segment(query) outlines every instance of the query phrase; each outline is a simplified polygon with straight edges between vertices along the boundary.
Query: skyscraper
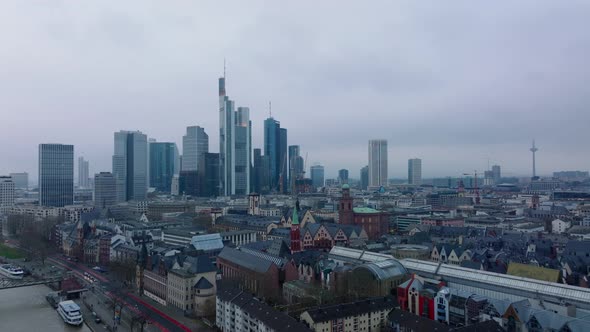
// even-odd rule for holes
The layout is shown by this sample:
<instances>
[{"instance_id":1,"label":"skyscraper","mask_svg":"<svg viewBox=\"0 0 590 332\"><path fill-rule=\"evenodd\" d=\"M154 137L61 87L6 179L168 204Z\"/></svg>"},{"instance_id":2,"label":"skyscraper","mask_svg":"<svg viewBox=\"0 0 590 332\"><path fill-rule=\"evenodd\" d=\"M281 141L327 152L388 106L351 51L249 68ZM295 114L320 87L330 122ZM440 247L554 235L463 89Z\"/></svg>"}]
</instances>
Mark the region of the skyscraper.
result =
<instances>
[{"instance_id":1,"label":"skyscraper","mask_svg":"<svg viewBox=\"0 0 590 332\"><path fill-rule=\"evenodd\" d=\"M90 187L89 174L89 163L83 157L79 157L78 160L78 186L81 188L88 188Z\"/></svg>"},{"instance_id":2,"label":"skyscraper","mask_svg":"<svg viewBox=\"0 0 590 332\"><path fill-rule=\"evenodd\" d=\"M340 169L338 172L338 179L340 184L346 184L348 183L349 173L347 169Z\"/></svg>"},{"instance_id":3,"label":"skyscraper","mask_svg":"<svg viewBox=\"0 0 590 332\"><path fill-rule=\"evenodd\" d=\"M287 138L287 129L280 127L280 122L269 116L264 122L264 154L269 157L270 169L270 185L272 190L278 190L283 189L283 193L287 191L289 160L288 161ZM295 152L293 148L290 152Z\"/></svg>"},{"instance_id":4,"label":"skyscraper","mask_svg":"<svg viewBox=\"0 0 590 332\"><path fill-rule=\"evenodd\" d=\"M498 165L493 165L491 168L491 169L493 176L494 182L497 184L499 184L501 177L501 167Z\"/></svg>"},{"instance_id":5,"label":"skyscraper","mask_svg":"<svg viewBox=\"0 0 590 332\"><path fill-rule=\"evenodd\" d=\"M183 136L183 155L182 170L189 171L194 171L198 170L199 158L205 153L209 153L209 138L204 129L204 128L197 126L190 126L186 128L186 135Z\"/></svg>"},{"instance_id":6,"label":"skyscraper","mask_svg":"<svg viewBox=\"0 0 590 332\"><path fill-rule=\"evenodd\" d=\"M28 188L29 178L28 173L24 172L20 173L10 173L9 175L14 183L16 189L23 189L28 190Z\"/></svg>"},{"instance_id":7,"label":"skyscraper","mask_svg":"<svg viewBox=\"0 0 590 332\"><path fill-rule=\"evenodd\" d=\"M257 148L253 149L253 163L252 186L252 191L256 193L260 193L261 191L262 171L261 166L262 168L262 153L261 149Z\"/></svg>"},{"instance_id":8,"label":"skyscraper","mask_svg":"<svg viewBox=\"0 0 590 332\"><path fill-rule=\"evenodd\" d=\"M116 204L117 200L116 184L116 180L111 172L101 172L94 175L94 206L98 208L106 208Z\"/></svg>"},{"instance_id":9,"label":"skyscraper","mask_svg":"<svg viewBox=\"0 0 590 332\"><path fill-rule=\"evenodd\" d=\"M291 170L295 168L293 167L292 163L293 157L300 156L300 146L298 145L292 145L288 146L288 164L289 162L288 169L290 170L289 172L291 175ZM290 174L289 177L291 176Z\"/></svg>"},{"instance_id":10,"label":"skyscraper","mask_svg":"<svg viewBox=\"0 0 590 332\"><path fill-rule=\"evenodd\" d=\"M415 158L413 159L409 159L408 162L408 183L414 185L421 185L422 183L422 170L421 159Z\"/></svg>"},{"instance_id":11,"label":"skyscraper","mask_svg":"<svg viewBox=\"0 0 590 332\"><path fill-rule=\"evenodd\" d=\"M219 186L220 182L219 177L219 153L204 153L200 159L198 175L199 177L199 195L203 197L215 197L220 195Z\"/></svg>"},{"instance_id":12,"label":"skyscraper","mask_svg":"<svg viewBox=\"0 0 590 332\"><path fill-rule=\"evenodd\" d=\"M323 187L324 185L324 167L321 165L314 165L310 167L311 178L313 187L318 188Z\"/></svg>"},{"instance_id":13,"label":"skyscraper","mask_svg":"<svg viewBox=\"0 0 590 332\"><path fill-rule=\"evenodd\" d=\"M366 190L368 186L369 180L369 168L368 166L364 166L360 171L360 184L361 190Z\"/></svg>"},{"instance_id":14,"label":"skyscraper","mask_svg":"<svg viewBox=\"0 0 590 332\"><path fill-rule=\"evenodd\" d=\"M250 173L252 165L251 146L251 122L249 119L249 107L238 107L236 114L235 137L235 152L235 168L234 166L235 179L234 190L233 194L238 195L246 195L250 193Z\"/></svg>"},{"instance_id":15,"label":"skyscraper","mask_svg":"<svg viewBox=\"0 0 590 332\"><path fill-rule=\"evenodd\" d=\"M74 172L74 146L61 144L39 144L39 203L41 206L56 207L61 207L73 204Z\"/></svg>"},{"instance_id":16,"label":"skyscraper","mask_svg":"<svg viewBox=\"0 0 590 332\"><path fill-rule=\"evenodd\" d=\"M368 156L369 154L369 186L373 187L388 186L388 161L387 144L387 140L370 140L369 143Z\"/></svg>"},{"instance_id":17,"label":"skyscraper","mask_svg":"<svg viewBox=\"0 0 590 332\"><path fill-rule=\"evenodd\" d=\"M116 180L117 190L117 201L120 202L132 200L142 200L146 199L148 182L148 153L147 136L139 131L120 131L114 133L114 137L113 174Z\"/></svg>"},{"instance_id":18,"label":"skyscraper","mask_svg":"<svg viewBox=\"0 0 590 332\"><path fill-rule=\"evenodd\" d=\"M14 200L15 184L10 176L0 176L0 216L7 213L14 204Z\"/></svg>"},{"instance_id":19,"label":"skyscraper","mask_svg":"<svg viewBox=\"0 0 590 332\"><path fill-rule=\"evenodd\" d=\"M220 180L223 195L227 196L232 195L244 195L250 192L251 146L251 123L249 119L249 109L246 107L240 107L237 112L234 109L234 102L226 96L225 83L225 77L219 78L219 95L220 143Z\"/></svg>"},{"instance_id":20,"label":"skyscraper","mask_svg":"<svg viewBox=\"0 0 590 332\"><path fill-rule=\"evenodd\" d=\"M149 142L149 166L150 186L161 192L171 192L172 179L178 168L178 150L175 143L167 142Z\"/></svg>"},{"instance_id":21,"label":"skyscraper","mask_svg":"<svg viewBox=\"0 0 590 332\"><path fill-rule=\"evenodd\" d=\"M269 116L264 122L264 155L268 157L269 161L269 185L271 189L276 189L278 185L278 177L280 165L279 166L280 159L279 154L280 126L280 122Z\"/></svg>"}]
</instances>

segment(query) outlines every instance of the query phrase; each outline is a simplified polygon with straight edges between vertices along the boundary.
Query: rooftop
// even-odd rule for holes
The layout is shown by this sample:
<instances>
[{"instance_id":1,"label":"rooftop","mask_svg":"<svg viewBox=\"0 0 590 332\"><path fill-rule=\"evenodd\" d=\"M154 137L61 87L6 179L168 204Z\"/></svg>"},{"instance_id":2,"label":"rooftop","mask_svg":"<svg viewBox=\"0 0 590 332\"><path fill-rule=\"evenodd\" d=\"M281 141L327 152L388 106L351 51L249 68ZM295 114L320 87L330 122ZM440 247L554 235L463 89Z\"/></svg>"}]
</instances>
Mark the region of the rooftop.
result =
<instances>
[{"instance_id":1,"label":"rooftop","mask_svg":"<svg viewBox=\"0 0 590 332\"><path fill-rule=\"evenodd\" d=\"M458 284L475 285L479 288L499 289L503 296L509 294L523 298L538 298L549 299L555 301L566 301L576 305L583 309L590 309L590 289L544 281L527 278L471 269L447 264L441 264L440 268L438 263L413 259L405 259L400 261L405 268L412 272L426 277L439 276L448 281Z\"/></svg>"},{"instance_id":2,"label":"rooftop","mask_svg":"<svg viewBox=\"0 0 590 332\"><path fill-rule=\"evenodd\" d=\"M308 327L286 314L266 305L265 303L255 298L251 295L235 288L220 288L217 293L218 300L230 302L239 307L246 312L252 317L261 322L274 331L291 332L306 332L311 330Z\"/></svg>"},{"instance_id":3,"label":"rooftop","mask_svg":"<svg viewBox=\"0 0 590 332\"><path fill-rule=\"evenodd\" d=\"M354 213L363 214L376 214L381 212L377 210L372 208L364 207L356 207L352 209Z\"/></svg>"},{"instance_id":4,"label":"rooftop","mask_svg":"<svg viewBox=\"0 0 590 332\"><path fill-rule=\"evenodd\" d=\"M360 315L371 312L380 311L386 309L391 309L397 307L397 301L392 297L376 297L370 299L347 303L342 304L322 306L310 309L303 313L302 316L306 313L310 316L314 323L330 321L336 319Z\"/></svg>"}]
</instances>

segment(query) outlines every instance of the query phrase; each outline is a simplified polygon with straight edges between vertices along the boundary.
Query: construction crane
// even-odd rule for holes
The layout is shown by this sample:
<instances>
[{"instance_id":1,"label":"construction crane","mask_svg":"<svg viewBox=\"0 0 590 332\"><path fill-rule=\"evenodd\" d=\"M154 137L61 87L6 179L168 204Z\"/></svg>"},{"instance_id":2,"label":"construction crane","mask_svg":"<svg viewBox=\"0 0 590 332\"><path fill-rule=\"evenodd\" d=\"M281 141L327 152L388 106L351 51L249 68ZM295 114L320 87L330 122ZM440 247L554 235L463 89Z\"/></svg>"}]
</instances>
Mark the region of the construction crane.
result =
<instances>
[{"instance_id":1,"label":"construction crane","mask_svg":"<svg viewBox=\"0 0 590 332\"><path fill-rule=\"evenodd\" d=\"M478 186L478 171L476 170L475 169L473 174L469 173L465 173L462 175L466 176L470 176L473 175L474 177L474 193L476 197L475 202L477 203L475 204L480 204L480 196Z\"/></svg>"}]
</instances>

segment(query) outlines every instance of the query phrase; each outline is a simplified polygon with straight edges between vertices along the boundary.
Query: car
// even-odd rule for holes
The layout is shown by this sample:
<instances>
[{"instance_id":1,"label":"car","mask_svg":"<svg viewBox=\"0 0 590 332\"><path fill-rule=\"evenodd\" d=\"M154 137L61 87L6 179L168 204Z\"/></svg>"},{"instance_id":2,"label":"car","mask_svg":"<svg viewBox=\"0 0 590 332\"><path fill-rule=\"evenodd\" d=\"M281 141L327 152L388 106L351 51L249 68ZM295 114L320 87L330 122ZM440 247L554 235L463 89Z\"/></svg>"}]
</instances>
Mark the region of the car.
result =
<instances>
[{"instance_id":1,"label":"car","mask_svg":"<svg viewBox=\"0 0 590 332\"><path fill-rule=\"evenodd\" d=\"M102 322L100 317L96 317L95 319L95 323L100 324Z\"/></svg>"}]
</instances>

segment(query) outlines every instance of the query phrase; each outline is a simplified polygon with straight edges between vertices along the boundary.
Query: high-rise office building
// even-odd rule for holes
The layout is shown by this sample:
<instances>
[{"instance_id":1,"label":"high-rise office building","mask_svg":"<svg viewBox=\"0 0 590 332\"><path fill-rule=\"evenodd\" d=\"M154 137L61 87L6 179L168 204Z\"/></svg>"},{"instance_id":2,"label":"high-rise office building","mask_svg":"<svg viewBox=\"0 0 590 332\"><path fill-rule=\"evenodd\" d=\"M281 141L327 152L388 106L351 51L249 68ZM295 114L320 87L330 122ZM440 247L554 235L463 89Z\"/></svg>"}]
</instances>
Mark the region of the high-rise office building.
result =
<instances>
[{"instance_id":1,"label":"high-rise office building","mask_svg":"<svg viewBox=\"0 0 590 332\"><path fill-rule=\"evenodd\" d=\"M269 116L264 122L264 155L269 157L269 168L270 182L269 184L272 189L276 189L278 185L279 163L280 159L279 154L280 126L280 122Z\"/></svg>"},{"instance_id":2,"label":"high-rise office building","mask_svg":"<svg viewBox=\"0 0 590 332\"><path fill-rule=\"evenodd\" d=\"M369 178L369 166L364 166L360 171L360 186L361 190L365 190L368 188Z\"/></svg>"},{"instance_id":3,"label":"high-rise office building","mask_svg":"<svg viewBox=\"0 0 590 332\"><path fill-rule=\"evenodd\" d=\"M340 184L347 184L348 182L349 175L349 171L346 169L340 169L338 172L338 180Z\"/></svg>"},{"instance_id":4,"label":"high-rise office building","mask_svg":"<svg viewBox=\"0 0 590 332\"><path fill-rule=\"evenodd\" d=\"M39 144L39 203L41 206L56 207L61 207L73 204L74 172L74 146L61 144Z\"/></svg>"},{"instance_id":5,"label":"high-rise office building","mask_svg":"<svg viewBox=\"0 0 590 332\"><path fill-rule=\"evenodd\" d=\"M85 189L90 188L89 169L89 162L84 159L84 157L79 157L78 160L78 187L83 188Z\"/></svg>"},{"instance_id":6,"label":"high-rise office building","mask_svg":"<svg viewBox=\"0 0 590 332\"><path fill-rule=\"evenodd\" d=\"M262 150L256 147L253 151L253 162L252 187L252 191L256 193L261 193L262 185L261 187L262 181Z\"/></svg>"},{"instance_id":7,"label":"high-rise office building","mask_svg":"<svg viewBox=\"0 0 590 332\"><path fill-rule=\"evenodd\" d=\"M117 201L120 202L132 200L145 200L147 196L148 176L148 153L147 136L139 131L119 131L114 134L114 151L112 167L112 172L116 179L117 191Z\"/></svg>"},{"instance_id":8,"label":"high-rise office building","mask_svg":"<svg viewBox=\"0 0 590 332\"><path fill-rule=\"evenodd\" d=\"M14 196L15 188L15 184L10 176L0 176L0 216L9 212L10 208L14 205L15 195Z\"/></svg>"},{"instance_id":9,"label":"high-rise office building","mask_svg":"<svg viewBox=\"0 0 590 332\"><path fill-rule=\"evenodd\" d=\"M324 166L320 165L314 165L310 167L311 178L313 187L318 188L323 187L324 185Z\"/></svg>"},{"instance_id":10,"label":"high-rise office building","mask_svg":"<svg viewBox=\"0 0 590 332\"><path fill-rule=\"evenodd\" d=\"M199 173L198 171L181 171L179 175L179 193L182 195L196 196L194 197L200 196L200 192Z\"/></svg>"},{"instance_id":11,"label":"high-rise office building","mask_svg":"<svg viewBox=\"0 0 590 332\"><path fill-rule=\"evenodd\" d=\"M422 168L421 159L415 158L413 159L409 159L408 162L408 183L414 185L421 185L422 183Z\"/></svg>"},{"instance_id":12,"label":"high-rise office building","mask_svg":"<svg viewBox=\"0 0 590 332\"><path fill-rule=\"evenodd\" d=\"M186 135L183 136L183 145L182 170L189 171L194 171L198 170L199 160L203 154L209 152L209 138L204 129L204 128L197 126L189 126L186 130Z\"/></svg>"},{"instance_id":13,"label":"high-rise office building","mask_svg":"<svg viewBox=\"0 0 590 332\"><path fill-rule=\"evenodd\" d=\"M235 166L234 170L235 176L234 194L239 195L246 195L251 192L250 185L250 173L252 165L251 146L251 124L248 107L238 107L236 114L235 141Z\"/></svg>"},{"instance_id":14,"label":"high-rise office building","mask_svg":"<svg viewBox=\"0 0 590 332\"><path fill-rule=\"evenodd\" d=\"M269 159L270 167L269 171L270 177L270 184L271 190L275 190L285 192L288 190L287 184L289 175L288 170L290 166L289 165L287 143L287 129L280 127L280 122L269 116L264 122L264 153ZM294 152L299 148L294 148L289 151Z\"/></svg>"},{"instance_id":15,"label":"high-rise office building","mask_svg":"<svg viewBox=\"0 0 590 332\"><path fill-rule=\"evenodd\" d=\"M199 170L199 195L203 197L215 197L220 195L220 189L219 166L220 168L219 159L219 153L204 153L200 159Z\"/></svg>"},{"instance_id":16,"label":"high-rise office building","mask_svg":"<svg viewBox=\"0 0 590 332\"><path fill-rule=\"evenodd\" d=\"M369 157L369 186L373 187L388 186L388 161L387 140L370 140L369 143L368 155Z\"/></svg>"},{"instance_id":17,"label":"high-rise office building","mask_svg":"<svg viewBox=\"0 0 590 332\"><path fill-rule=\"evenodd\" d=\"M28 190L29 184L29 177L28 173L24 172L20 173L10 173L9 175L14 183L16 189L23 189Z\"/></svg>"},{"instance_id":18,"label":"high-rise office building","mask_svg":"<svg viewBox=\"0 0 590 332\"><path fill-rule=\"evenodd\" d=\"M234 109L234 101L230 100L226 94L225 83L225 77L219 78L219 91L220 147L220 178L223 195L227 196L232 195L247 195L250 191L251 146L251 122L249 119L249 109L246 107L239 107L237 113Z\"/></svg>"},{"instance_id":19,"label":"high-rise office building","mask_svg":"<svg viewBox=\"0 0 590 332\"><path fill-rule=\"evenodd\" d=\"M304 178L305 173L304 168L305 168L304 161L300 154L300 145L292 145L288 147L289 178L290 190L294 194L296 191L296 181Z\"/></svg>"},{"instance_id":20,"label":"high-rise office building","mask_svg":"<svg viewBox=\"0 0 590 332\"><path fill-rule=\"evenodd\" d=\"M167 142L149 142L149 165L150 187L154 188L158 191L167 193L171 192L172 177L177 173L175 172L178 168L178 150L175 143Z\"/></svg>"},{"instance_id":21,"label":"high-rise office building","mask_svg":"<svg viewBox=\"0 0 590 332\"><path fill-rule=\"evenodd\" d=\"M98 208L106 208L115 205L117 201L116 180L111 172L101 172L94 175L94 206Z\"/></svg>"},{"instance_id":22,"label":"high-rise office building","mask_svg":"<svg viewBox=\"0 0 590 332\"><path fill-rule=\"evenodd\" d=\"M500 181L501 177L501 167L498 165L493 165L491 168L491 169L493 176L494 181L497 185Z\"/></svg>"},{"instance_id":23,"label":"high-rise office building","mask_svg":"<svg viewBox=\"0 0 590 332\"><path fill-rule=\"evenodd\" d=\"M300 156L300 146L298 145L292 145L288 146L288 164L289 174L289 178L291 178L291 170L295 169L294 168L294 166L292 163L293 158L299 156Z\"/></svg>"}]
</instances>

